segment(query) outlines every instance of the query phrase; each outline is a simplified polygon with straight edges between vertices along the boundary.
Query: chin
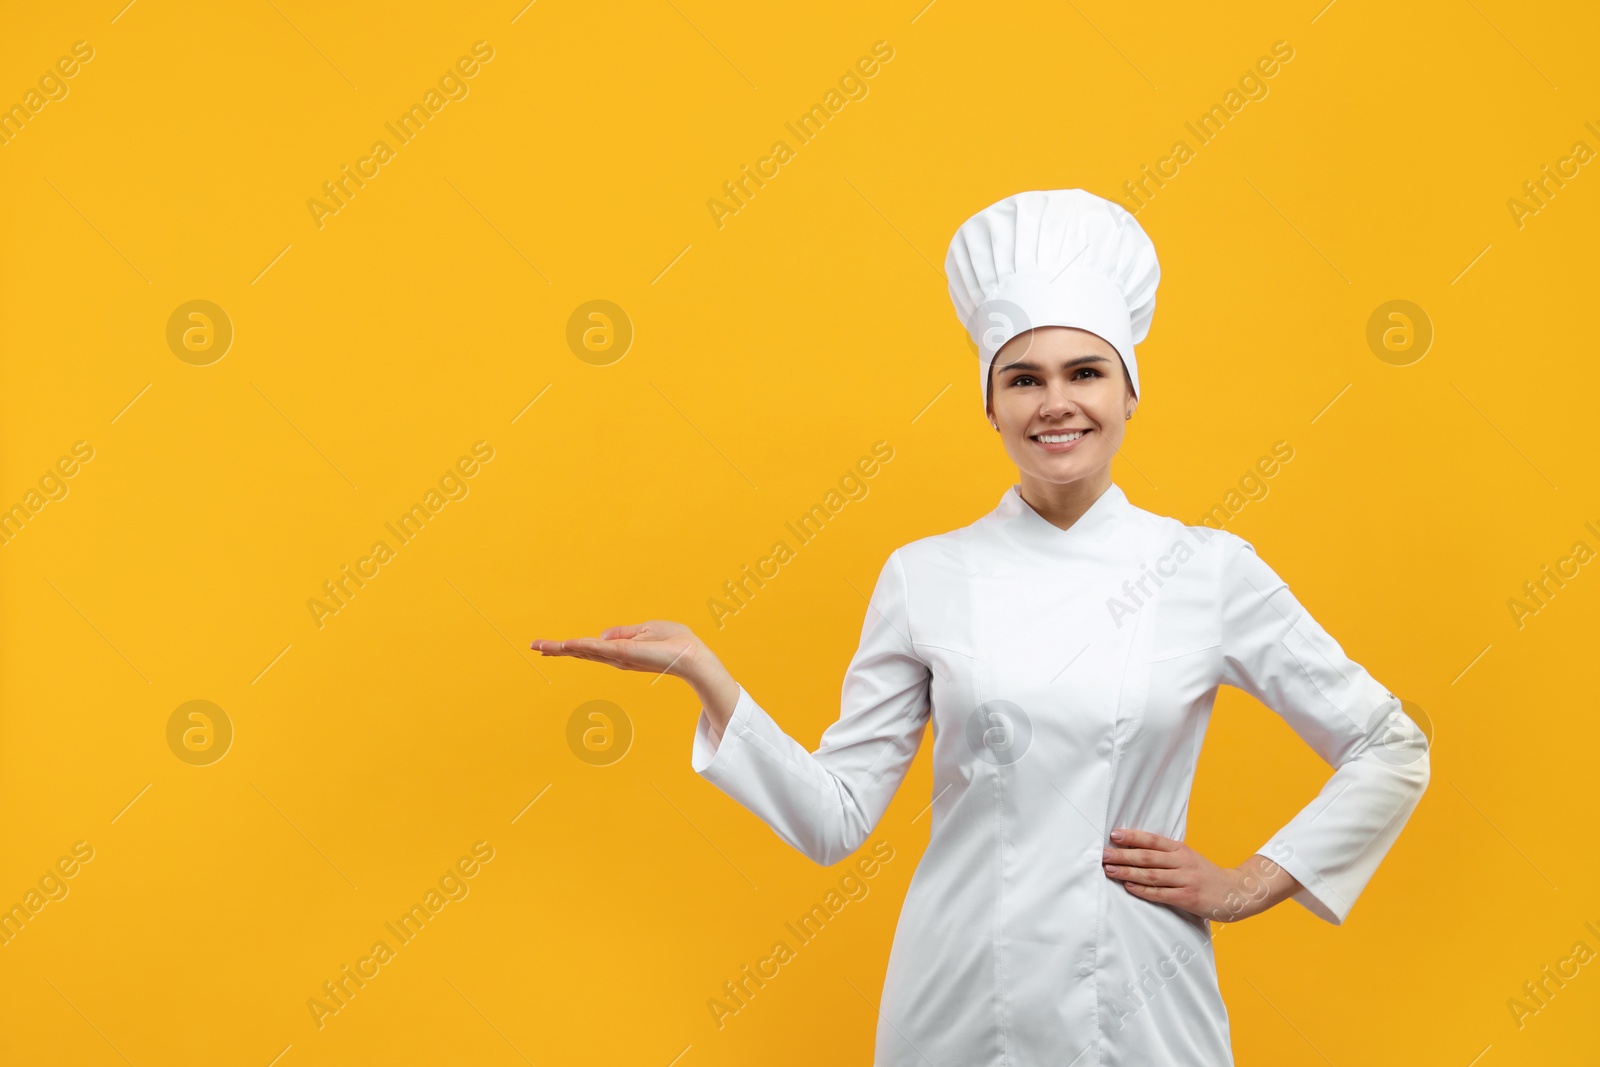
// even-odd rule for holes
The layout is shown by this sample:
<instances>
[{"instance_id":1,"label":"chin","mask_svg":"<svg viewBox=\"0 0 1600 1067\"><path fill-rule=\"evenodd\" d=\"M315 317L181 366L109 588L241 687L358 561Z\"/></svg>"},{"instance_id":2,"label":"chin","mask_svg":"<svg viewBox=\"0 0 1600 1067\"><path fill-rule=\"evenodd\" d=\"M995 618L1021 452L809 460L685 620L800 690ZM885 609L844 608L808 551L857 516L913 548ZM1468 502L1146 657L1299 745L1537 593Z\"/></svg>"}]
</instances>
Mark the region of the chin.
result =
<instances>
[{"instance_id":1,"label":"chin","mask_svg":"<svg viewBox=\"0 0 1600 1067\"><path fill-rule=\"evenodd\" d=\"M1096 452L1073 452L1051 457L1030 456L1026 469L1042 480L1060 482L1075 481L1107 465L1107 459Z\"/></svg>"},{"instance_id":2,"label":"chin","mask_svg":"<svg viewBox=\"0 0 1600 1067\"><path fill-rule=\"evenodd\" d=\"M1096 462L1087 462L1077 457L1069 457L1058 461L1041 464L1033 464L1028 469L1038 480L1061 483L1078 480L1098 468Z\"/></svg>"}]
</instances>

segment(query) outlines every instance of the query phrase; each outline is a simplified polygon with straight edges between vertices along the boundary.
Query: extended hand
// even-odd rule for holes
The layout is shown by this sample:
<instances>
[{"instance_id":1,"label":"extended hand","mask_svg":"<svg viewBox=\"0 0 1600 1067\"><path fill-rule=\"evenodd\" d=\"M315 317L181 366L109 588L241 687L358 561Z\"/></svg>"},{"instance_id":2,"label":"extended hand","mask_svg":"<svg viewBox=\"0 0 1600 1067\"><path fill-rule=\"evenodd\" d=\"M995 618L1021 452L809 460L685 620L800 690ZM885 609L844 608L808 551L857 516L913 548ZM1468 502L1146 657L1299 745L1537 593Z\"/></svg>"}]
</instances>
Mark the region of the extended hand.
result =
<instances>
[{"instance_id":1,"label":"extended hand","mask_svg":"<svg viewBox=\"0 0 1600 1067\"><path fill-rule=\"evenodd\" d=\"M1113 846L1105 849L1103 865L1106 875L1121 882L1127 891L1145 900L1169 905L1216 922L1233 922L1261 912L1301 888L1300 883L1281 867L1258 855L1237 868L1223 868L1213 863L1184 843L1148 831L1120 829L1112 831Z\"/></svg>"},{"instance_id":2,"label":"extended hand","mask_svg":"<svg viewBox=\"0 0 1600 1067\"><path fill-rule=\"evenodd\" d=\"M670 621L653 620L641 624L611 627L603 631L599 638L577 638L561 640L534 640L530 647L547 656L568 656L607 664L620 669L687 677L686 673L707 650L688 626Z\"/></svg>"}]
</instances>

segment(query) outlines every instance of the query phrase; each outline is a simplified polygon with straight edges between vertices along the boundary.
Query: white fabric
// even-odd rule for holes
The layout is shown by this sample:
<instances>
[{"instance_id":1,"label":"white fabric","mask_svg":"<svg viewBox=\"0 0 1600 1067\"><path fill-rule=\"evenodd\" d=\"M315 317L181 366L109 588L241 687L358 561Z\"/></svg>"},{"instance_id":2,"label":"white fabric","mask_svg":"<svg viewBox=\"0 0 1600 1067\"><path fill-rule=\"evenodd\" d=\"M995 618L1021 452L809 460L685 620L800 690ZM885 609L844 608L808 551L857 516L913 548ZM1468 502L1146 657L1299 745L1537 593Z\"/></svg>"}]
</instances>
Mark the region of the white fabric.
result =
<instances>
[{"instance_id":1,"label":"white fabric","mask_svg":"<svg viewBox=\"0 0 1600 1067\"><path fill-rule=\"evenodd\" d=\"M1021 192L1005 198L975 214L958 228L947 251L945 266L952 304L980 353L980 395L987 405L989 368L998 349L1021 332L1045 325L1071 326L1094 333L1112 345L1123 359L1135 396L1142 398L1134 346L1146 339L1153 315L1160 269L1153 244L1131 214L1117 204L1080 189Z\"/></svg>"},{"instance_id":2,"label":"white fabric","mask_svg":"<svg viewBox=\"0 0 1600 1067\"><path fill-rule=\"evenodd\" d=\"M1328 922L1341 924L1415 807L1429 779L1427 741L1388 691L1340 649L1247 543L1231 533L1194 527L1136 508L1114 484L1066 531L1033 512L1012 485L994 511L969 526L894 550L882 569L842 691L842 712L812 753L789 737L743 687L719 745L702 710L692 748L692 767L814 861L832 866L863 845L895 793L930 721L934 724L930 839L910 884L889 957L874 1067L1231 1065L1228 1017L1219 992L1208 922L1173 907L1136 898L1101 871L1111 828L1125 825L1182 840L1195 765L1219 683L1245 689L1283 718L1334 770L1323 791L1259 849L1303 883L1294 900ZM1009 714L972 721L995 701L1013 702ZM1130 608L1113 622L1112 597Z\"/></svg>"}]
</instances>

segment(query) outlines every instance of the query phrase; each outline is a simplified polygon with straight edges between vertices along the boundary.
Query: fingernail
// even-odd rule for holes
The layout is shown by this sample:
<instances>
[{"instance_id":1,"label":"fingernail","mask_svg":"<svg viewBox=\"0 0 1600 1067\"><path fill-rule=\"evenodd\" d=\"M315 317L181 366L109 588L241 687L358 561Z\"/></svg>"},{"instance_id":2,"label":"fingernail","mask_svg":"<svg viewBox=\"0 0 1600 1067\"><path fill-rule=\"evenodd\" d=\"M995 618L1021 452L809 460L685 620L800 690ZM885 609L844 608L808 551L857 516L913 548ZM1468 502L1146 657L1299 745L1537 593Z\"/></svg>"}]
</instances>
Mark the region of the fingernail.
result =
<instances>
[{"instance_id":1,"label":"fingernail","mask_svg":"<svg viewBox=\"0 0 1600 1067\"><path fill-rule=\"evenodd\" d=\"M1111 848L1103 848L1103 857L1109 859L1115 854Z\"/></svg>"},{"instance_id":2,"label":"fingernail","mask_svg":"<svg viewBox=\"0 0 1600 1067\"><path fill-rule=\"evenodd\" d=\"M1123 831L1119 829L1111 831L1110 837L1114 840L1122 841L1123 835Z\"/></svg>"}]
</instances>

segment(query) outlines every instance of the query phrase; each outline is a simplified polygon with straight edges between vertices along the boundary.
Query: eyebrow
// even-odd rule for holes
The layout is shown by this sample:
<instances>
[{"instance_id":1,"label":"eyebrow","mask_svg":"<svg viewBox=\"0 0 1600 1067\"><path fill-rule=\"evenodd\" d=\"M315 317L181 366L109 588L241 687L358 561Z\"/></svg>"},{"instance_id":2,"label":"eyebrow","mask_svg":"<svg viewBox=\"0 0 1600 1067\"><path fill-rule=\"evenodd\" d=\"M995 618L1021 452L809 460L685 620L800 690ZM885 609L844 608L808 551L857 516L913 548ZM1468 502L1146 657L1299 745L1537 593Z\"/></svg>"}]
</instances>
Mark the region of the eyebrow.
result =
<instances>
[{"instance_id":1,"label":"eyebrow","mask_svg":"<svg viewBox=\"0 0 1600 1067\"><path fill-rule=\"evenodd\" d=\"M1062 367L1066 369L1080 365L1097 362L1110 362L1107 357L1092 354L1077 357L1063 362ZM1014 369L1027 371L1038 372L1044 370L1041 365L1032 361L1018 361L998 367L999 372L1009 371Z\"/></svg>"}]
</instances>

